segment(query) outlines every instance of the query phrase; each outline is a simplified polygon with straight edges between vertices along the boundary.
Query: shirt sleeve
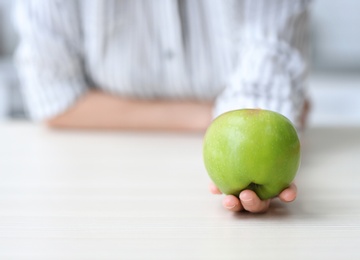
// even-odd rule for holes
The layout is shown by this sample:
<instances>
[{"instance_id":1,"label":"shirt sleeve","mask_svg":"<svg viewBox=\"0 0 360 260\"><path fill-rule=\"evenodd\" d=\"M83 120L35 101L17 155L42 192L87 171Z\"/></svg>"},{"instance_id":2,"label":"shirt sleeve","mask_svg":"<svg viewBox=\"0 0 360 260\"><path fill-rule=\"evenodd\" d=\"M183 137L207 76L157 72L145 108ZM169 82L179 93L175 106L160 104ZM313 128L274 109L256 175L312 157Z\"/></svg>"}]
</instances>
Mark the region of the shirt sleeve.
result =
<instances>
[{"instance_id":1,"label":"shirt sleeve","mask_svg":"<svg viewBox=\"0 0 360 260\"><path fill-rule=\"evenodd\" d=\"M20 0L17 4L14 18L19 35L20 42L16 52L15 61L18 72L25 103L29 117L36 121L47 119L63 112L71 106L87 89L83 69L81 54L81 36L77 1L39 0Z\"/></svg>"},{"instance_id":2,"label":"shirt sleeve","mask_svg":"<svg viewBox=\"0 0 360 260\"><path fill-rule=\"evenodd\" d=\"M235 50L238 56L235 65L235 70L228 81L226 88L217 98L214 113L215 117L227 111L242 108L259 108L273 110L286 116L298 127L300 114L305 100L305 81L307 68L305 58L306 49L307 7L309 1L291 0L245 0L242 7L241 22L238 39Z\"/></svg>"}]
</instances>

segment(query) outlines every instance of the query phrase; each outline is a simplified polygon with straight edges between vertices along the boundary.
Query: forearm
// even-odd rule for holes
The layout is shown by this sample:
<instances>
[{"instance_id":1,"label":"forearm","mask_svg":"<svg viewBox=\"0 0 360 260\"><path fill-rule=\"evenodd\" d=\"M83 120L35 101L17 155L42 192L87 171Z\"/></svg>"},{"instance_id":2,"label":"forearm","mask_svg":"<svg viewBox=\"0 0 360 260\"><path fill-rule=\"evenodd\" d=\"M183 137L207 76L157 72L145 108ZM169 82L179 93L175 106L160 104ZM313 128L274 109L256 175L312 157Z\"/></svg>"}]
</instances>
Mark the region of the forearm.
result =
<instances>
[{"instance_id":1,"label":"forearm","mask_svg":"<svg viewBox=\"0 0 360 260\"><path fill-rule=\"evenodd\" d=\"M204 131L210 123L211 119L211 111L212 107L210 103L202 103L187 101L151 101L128 99L114 96L98 91L90 91L71 108L62 114L47 121L48 126L56 128L105 129L113 130L122 129L151 130L179 131Z\"/></svg>"},{"instance_id":2,"label":"forearm","mask_svg":"<svg viewBox=\"0 0 360 260\"><path fill-rule=\"evenodd\" d=\"M239 56L227 86L217 99L215 110L215 116L231 110L243 107L268 109L278 112L289 118L299 128L302 124L301 112L306 105L305 101L307 97L306 88L307 63L306 54L307 46L306 41L308 17L307 11L308 1L304 0L285 1L279 0L268 1L264 0L246 0L242 6L243 10L242 29L238 32L241 43L238 48ZM281 10L281 15L277 12L268 10Z\"/></svg>"}]
</instances>

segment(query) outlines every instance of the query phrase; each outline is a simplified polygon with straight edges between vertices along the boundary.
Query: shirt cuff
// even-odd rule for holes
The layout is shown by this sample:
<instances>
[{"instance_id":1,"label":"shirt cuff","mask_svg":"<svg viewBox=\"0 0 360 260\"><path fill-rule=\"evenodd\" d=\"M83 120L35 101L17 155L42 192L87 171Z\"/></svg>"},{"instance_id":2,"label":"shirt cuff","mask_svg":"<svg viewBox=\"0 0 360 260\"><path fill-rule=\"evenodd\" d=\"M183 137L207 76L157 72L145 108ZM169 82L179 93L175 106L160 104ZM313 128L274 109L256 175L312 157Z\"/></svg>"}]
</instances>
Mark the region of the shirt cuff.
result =
<instances>
[{"instance_id":1,"label":"shirt cuff","mask_svg":"<svg viewBox=\"0 0 360 260\"><path fill-rule=\"evenodd\" d=\"M280 113L289 119L293 123L296 128L301 129L301 118L303 110L305 104L306 96L304 91L298 91L293 97L287 98L270 98L265 95L261 96L251 95L246 95L246 94L237 92L231 89L226 89L217 99L213 111L213 118L215 118L226 112L239 109L252 109L257 108L269 110Z\"/></svg>"},{"instance_id":2,"label":"shirt cuff","mask_svg":"<svg viewBox=\"0 0 360 260\"><path fill-rule=\"evenodd\" d=\"M37 83L33 83L34 85L30 87L24 85L22 90L25 97L25 106L26 112L30 119L34 121L42 121L51 118L64 112L77 102L76 101L88 91L84 81L79 79L75 79L64 82L60 82L38 88L35 88L36 84Z\"/></svg>"}]
</instances>

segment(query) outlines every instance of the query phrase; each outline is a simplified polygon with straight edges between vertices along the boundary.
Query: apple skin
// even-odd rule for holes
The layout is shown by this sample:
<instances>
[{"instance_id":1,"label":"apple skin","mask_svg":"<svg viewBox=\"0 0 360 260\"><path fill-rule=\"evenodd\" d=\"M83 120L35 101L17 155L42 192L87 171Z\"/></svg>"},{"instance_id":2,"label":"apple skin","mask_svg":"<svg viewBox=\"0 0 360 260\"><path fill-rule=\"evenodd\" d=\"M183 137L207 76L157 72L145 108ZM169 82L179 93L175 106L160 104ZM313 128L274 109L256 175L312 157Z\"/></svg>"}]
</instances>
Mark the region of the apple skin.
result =
<instances>
[{"instance_id":1,"label":"apple skin","mask_svg":"<svg viewBox=\"0 0 360 260\"><path fill-rule=\"evenodd\" d=\"M282 191L289 186L295 177L299 167L301 154L300 142L296 130L291 121L281 114L272 111L259 109L241 109L225 113L216 118L208 128L204 137L203 150L203 156L205 167L210 177L217 187L225 194L231 194L239 197L240 192L246 189L254 190L261 200L269 199L276 196Z\"/></svg>"}]
</instances>

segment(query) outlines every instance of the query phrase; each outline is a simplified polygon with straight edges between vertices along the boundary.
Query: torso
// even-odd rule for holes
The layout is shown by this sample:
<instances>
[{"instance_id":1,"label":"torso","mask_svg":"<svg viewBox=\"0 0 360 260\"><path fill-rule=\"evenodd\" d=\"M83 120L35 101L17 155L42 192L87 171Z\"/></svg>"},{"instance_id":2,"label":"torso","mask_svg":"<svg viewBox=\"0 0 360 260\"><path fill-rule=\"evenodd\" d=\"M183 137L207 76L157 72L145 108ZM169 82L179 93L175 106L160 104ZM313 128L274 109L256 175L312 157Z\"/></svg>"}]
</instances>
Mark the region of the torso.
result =
<instances>
[{"instance_id":1,"label":"torso","mask_svg":"<svg viewBox=\"0 0 360 260\"><path fill-rule=\"evenodd\" d=\"M204 100L213 99L224 87L231 70L230 57L231 56L225 23L223 7L220 1L184 1L132 1L110 1L88 0L82 3L82 28L83 34L85 67L86 73L95 86L116 94L142 98L188 98Z\"/></svg>"}]
</instances>

